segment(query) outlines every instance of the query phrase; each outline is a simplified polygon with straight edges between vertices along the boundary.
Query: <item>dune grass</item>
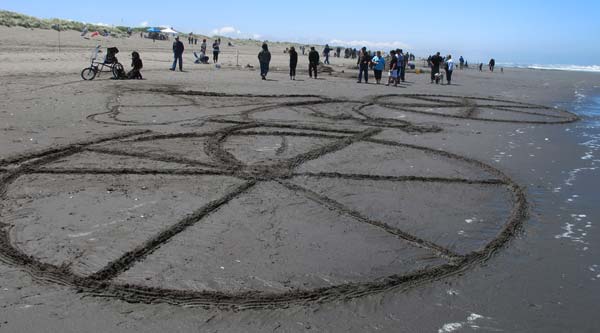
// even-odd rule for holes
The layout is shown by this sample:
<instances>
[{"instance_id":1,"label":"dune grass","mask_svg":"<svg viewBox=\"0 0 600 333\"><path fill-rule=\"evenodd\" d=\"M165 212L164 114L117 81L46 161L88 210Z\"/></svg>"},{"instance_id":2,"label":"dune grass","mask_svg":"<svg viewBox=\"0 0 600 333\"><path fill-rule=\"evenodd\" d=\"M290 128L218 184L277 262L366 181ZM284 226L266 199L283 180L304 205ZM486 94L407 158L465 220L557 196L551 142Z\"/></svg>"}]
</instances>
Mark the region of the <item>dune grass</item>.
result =
<instances>
[{"instance_id":1,"label":"dune grass","mask_svg":"<svg viewBox=\"0 0 600 333\"><path fill-rule=\"evenodd\" d=\"M75 21L54 18L52 19L42 19L18 13L8 11L0 10L0 26L17 27L47 29L56 29L57 25L60 25L60 30L71 30L82 31L87 26L90 31L102 30L105 29L119 33L123 33L127 31L127 27L111 27L101 26Z\"/></svg>"}]
</instances>

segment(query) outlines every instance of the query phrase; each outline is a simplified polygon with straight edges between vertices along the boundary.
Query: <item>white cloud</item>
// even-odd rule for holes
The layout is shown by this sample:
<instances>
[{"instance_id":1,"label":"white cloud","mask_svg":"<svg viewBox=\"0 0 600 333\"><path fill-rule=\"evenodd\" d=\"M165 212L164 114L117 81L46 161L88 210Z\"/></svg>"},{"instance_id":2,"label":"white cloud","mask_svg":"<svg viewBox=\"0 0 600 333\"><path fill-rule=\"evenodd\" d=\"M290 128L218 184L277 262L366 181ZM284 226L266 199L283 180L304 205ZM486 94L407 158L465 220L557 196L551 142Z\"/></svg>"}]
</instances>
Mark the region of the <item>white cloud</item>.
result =
<instances>
[{"instance_id":1,"label":"white cloud","mask_svg":"<svg viewBox=\"0 0 600 333\"><path fill-rule=\"evenodd\" d=\"M145 22L142 22L138 25L142 27L147 27L149 26L149 22L147 21L143 21Z\"/></svg>"},{"instance_id":2,"label":"white cloud","mask_svg":"<svg viewBox=\"0 0 600 333\"><path fill-rule=\"evenodd\" d=\"M331 45L338 45L346 47L354 47L358 48L367 47L367 49L376 50L381 50L385 51L391 49L395 49L399 48L402 49L408 49L412 48L407 44L402 42L397 41L385 42L377 42L361 40L356 40L348 41L335 39L328 42Z\"/></svg>"},{"instance_id":3,"label":"white cloud","mask_svg":"<svg viewBox=\"0 0 600 333\"><path fill-rule=\"evenodd\" d=\"M99 22L97 23L93 23L93 25L100 26L108 27L112 27L113 25L106 23Z\"/></svg>"},{"instance_id":4,"label":"white cloud","mask_svg":"<svg viewBox=\"0 0 600 333\"><path fill-rule=\"evenodd\" d=\"M214 29L210 32L212 36L223 36L240 39L247 39L249 38L259 40L264 36L254 33L247 33L240 30L232 26L225 26L220 28Z\"/></svg>"},{"instance_id":5,"label":"white cloud","mask_svg":"<svg viewBox=\"0 0 600 333\"><path fill-rule=\"evenodd\" d=\"M234 27L230 26L227 26L223 27L212 30L212 34L215 35L229 36L239 34L241 34L241 31L238 30Z\"/></svg>"}]
</instances>

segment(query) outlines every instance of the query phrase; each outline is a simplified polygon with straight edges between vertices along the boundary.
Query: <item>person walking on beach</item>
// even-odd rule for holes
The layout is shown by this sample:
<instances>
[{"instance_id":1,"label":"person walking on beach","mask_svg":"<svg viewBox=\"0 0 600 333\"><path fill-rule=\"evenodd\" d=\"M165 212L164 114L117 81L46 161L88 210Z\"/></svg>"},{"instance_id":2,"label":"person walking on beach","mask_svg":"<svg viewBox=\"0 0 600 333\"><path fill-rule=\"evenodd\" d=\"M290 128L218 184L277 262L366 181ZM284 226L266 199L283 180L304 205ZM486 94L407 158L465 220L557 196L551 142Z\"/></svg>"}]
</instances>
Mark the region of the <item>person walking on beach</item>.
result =
<instances>
[{"instance_id":1,"label":"person walking on beach","mask_svg":"<svg viewBox=\"0 0 600 333\"><path fill-rule=\"evenodd\" d=\"M369 65L371 62L371 58L368 53L365 46L360 51L357 64L359 68L358 80L357 83L361 83L362 81L363 76L364 76L365 84L368 84L368 75Z\"/></svg>"},{"instance_id":2,"label":"person walking on beach","mask_svg":"<svg viewBox=\"0 0 600 333\"><path fill-rule=\"evenodd\" d=\"M489 64L489 69L492 73L494 71L495 63L495 59L491 58L493 59L490 59Z\"/></svg>"},{"instance_id":3,"label":"person walking on beach","mask_svg":"<svg viewBox=\"0 0 600 333\"><path fill-rule=\"evenodd\" d=\"M290 79L295 81L297 62L298 64L298 54L293 46L292 46L289 51L288 53L290 58L290 64L289 62L290 70Z\"/></svg>"},{"instance_id":4,"label":"person walking on beach","mask_svg":"<svg viewBox=\"0 0 600 333\"><path fill-rule=\"evenodd\" d=\"M213 61L214 63L218 63L218 61L220 50L220 44L218 40L215 40L212 46L213 50Z\"/></svg>"},{"instance_id":5,"label":"person walking on beach","mask_svg":"<svg viewBox=\"0 0 600 333\"><path fill-rule=\"evenodd\" d=\"M258 55L260 66L262 80L265 80L269 70L269 66L271 59L271 54L268 49L268 44L264 43L263 42L262 49Z\"/></svg>"},{"instance_id":6,"label":"person walking on beach","mask_svg":"<svg viewBox=\"0 0 600 333\"><path fill-rule=\"evenodd\" d=\"M381 56L381 51L377 51L375 56L371 60L374 65L373 69L375 78L377 84L380 84L382 76L382 73L385 67L385 58Z\"/></svg>"},{"instance_id":7,"label":"person walking on beach","mask_svg":"<svg viewBox=\"0 0 600 333\"><path fill-rule=\"evenodd\" d=\"M445 65L445 71L448 85L452 85L451 84L452 75L454 68L455 65L451 55L448 55L447 58Z\"/></svg>"},{"instance_id":8,"label":"person walking on beach","mask_svg":"<svg viewBox=\"0 0 600 333\"><path fill-rule=\"evenodd\" d=\"M315 49L315 47L310 47L311 51L310 51L308 56L309 60L309 75L312 79L313 75L313 71L314 73L314 79L317 79L317 75L319 60L320 57L318 52Z\"/></svg>"},{"instance_id":9,"label":"person walking on beach","mask_svg":"<svg viewBox=\"0 0 600 333\"><path fill-rule=\"evenodd\" d=\"M479 71L482 72L483 64L484 63L480 63L479 66Z\"/></svg>"},{"instance_id":10,"label":"person walking on beach","mask_svg":"<svg viewBox=\"0 0 600 333\"><path fill-rule=\"evenodd\" d=\"M436 80L436 74L440 74L440 65L443 61L443 59L440 55L440 52L437 52L436 55L432 56L430 62L431 60L431 83L434 83L434 80Z\"/></svg>"},{"instance_id":11,"label":"person walking on beach","mask_svg":"<svg viewBox=\"0 0 600 333\"><path fill-rule=\"evenodd\" d=\"M329 60L329 56L331 51L331 49L327 43L323 51L323 55L325 59L324 62L324 64L330 64Z\"/></svg>"},{"instance_id":12,"label":"person walking on beach","mask_svg":"<svg viewBox=\"0 0 600 333\"><path fill-rule=\"evenodd\" d=\"M179 37L176 37L174 42L173 45L174 61L172 66L170 69L171 71L175 71L177 64L178 61L179 63L179 70L183 72L183 68L182 57L184 50L184 45L179 39Z\"/></svg>"},{"instance_id":13,"label":"person walking on beach","mask_svg":"<svg viewBox=\"0 0 600 333\"><path fill-rule=\"evenodd\" d=\"M460 56L459 61L459 69L462 70L464 66L465 61L463 57L464 56Z\"/></svg>"}]
</instances>

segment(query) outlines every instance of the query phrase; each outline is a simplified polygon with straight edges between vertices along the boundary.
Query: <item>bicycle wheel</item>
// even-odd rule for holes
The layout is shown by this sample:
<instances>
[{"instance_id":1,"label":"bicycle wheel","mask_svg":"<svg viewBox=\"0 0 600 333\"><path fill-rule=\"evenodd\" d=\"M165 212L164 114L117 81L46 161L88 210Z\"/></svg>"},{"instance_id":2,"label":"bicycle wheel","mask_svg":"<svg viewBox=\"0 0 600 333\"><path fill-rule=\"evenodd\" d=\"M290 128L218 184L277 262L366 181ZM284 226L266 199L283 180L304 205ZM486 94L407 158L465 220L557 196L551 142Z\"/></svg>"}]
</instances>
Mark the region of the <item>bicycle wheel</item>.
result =
<instances>
[{"instance_id":1,"label":"bicycle wheel","mask_svg":"<svg viewBox=\"0 0 600 333\"><path fill-rule=\"evenodd\" d=\"M95 77L97 73L96 71L93 67L90 67L83 69L81 73L81 76L83 80L93 80Z\"/></svg>"},{"instance_id":2,"label":"bicycle wheel","mask_svg":"<svg viewBox=\"0 0 600 333\"><path fill-rule=\"evenodd\" d=\"M122 64L118 63L115 63L112 69L112 73L114 78L117 79L119 78L119 73L124 73L124 68Z\"/></svg>"}]
</instances>

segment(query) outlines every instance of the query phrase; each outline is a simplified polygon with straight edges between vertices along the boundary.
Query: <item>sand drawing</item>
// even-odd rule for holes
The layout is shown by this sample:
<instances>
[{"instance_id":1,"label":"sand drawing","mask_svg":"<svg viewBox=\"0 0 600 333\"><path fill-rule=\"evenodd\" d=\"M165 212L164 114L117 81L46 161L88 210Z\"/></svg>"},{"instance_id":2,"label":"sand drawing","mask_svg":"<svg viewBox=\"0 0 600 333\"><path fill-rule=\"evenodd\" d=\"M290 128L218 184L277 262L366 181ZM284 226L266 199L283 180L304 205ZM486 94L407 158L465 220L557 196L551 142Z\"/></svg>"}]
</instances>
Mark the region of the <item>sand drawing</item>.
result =
<instances>
[{"instance_id":1,"label":"sand drawing","mask_svg":"<svg viewBox=\"0 0 600 333\"><path fill-rule=\"evenodd\" d=\"M246 308L286 306L293 303L318 302L348 299L397 288L406 288L463 271L488 258L511 239L527 216L527 201L523 189L502 171L484 163L445 151L376 138L384 130L395 129L416 134L441 132L439 127L372 115L367 110L374 105L400 112L418 112L441 116L435 109L446 108L455 112L451 117L478 120L541 123L571 122L577 118L567 112L535 105L484 98L423 95L390 95L363 101L333 99L312 95L233 95L157 89L140 92L168 97L166 102L141 105L131 102L140 91L128 90L108 100L107 111L87 117L96 123L128 126L181 125L185 132L167 133L145 130L136 130L0 159L0 193L4 218L0 232L0 258L29 272L38 280L70 286L89 295L118 298L130 302ZM352 256L338 252L337 243L355 244L358 255ZM170 181L190 185L190 193L166 191ZM110 221L80 230L82 224L106 216ZM132 207L123 206L135 197L151 196ZM493 117L490 111L516 115L516 119ZM214 262L215 258L230 258L232 267ZM239 240L247 237L255 248L245 248ZM83 211L80 207L95 207L99 215ZM187 196L197 190L197 204ZM237 271L234 265L251 265ZM153 187L154 195L141 191ZM413 214L402 207L416 207ZM47 215L50 206L57 216ZM204 128L209 122L219 128ZM293 119L298 113L305 121ZM276 118L282 113L292 118ZM469 193L477 193L471 203Z\"/></svg>"}]
</instances>

